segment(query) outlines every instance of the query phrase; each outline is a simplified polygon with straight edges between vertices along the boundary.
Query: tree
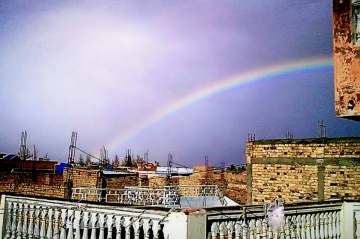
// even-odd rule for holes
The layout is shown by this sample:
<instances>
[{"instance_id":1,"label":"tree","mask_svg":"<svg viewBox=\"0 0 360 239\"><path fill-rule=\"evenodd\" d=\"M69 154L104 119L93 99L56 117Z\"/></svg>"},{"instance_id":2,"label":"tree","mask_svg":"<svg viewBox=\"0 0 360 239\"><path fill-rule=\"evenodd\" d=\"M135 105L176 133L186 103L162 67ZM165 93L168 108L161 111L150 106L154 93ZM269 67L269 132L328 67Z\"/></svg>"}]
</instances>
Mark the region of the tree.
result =
<instances>
[{"instance_id":1,"label":"tree","mask_svg":"<svg viewBox=\"0 0 360 239\"><path fill-rule=\"evenodd\" d=\"M85 165L88 165L86 166L91 165L91 160L89 155L87 155L85 161Z\"/></svg>"},{"instance_id":2,"label":"tree","mask_svg":"<svg viewBox=\"0 0 360 239\"><path fill-rule=\"evenodd\" d=\"M236 172L237 170L236 166L233 164L232 164L225 170L227 171Z\"/></svg>"},{"instance_id":3,"label":"tree","mask_svg":"<svg viewBox=\"0 0 360 239\"><path fill-rule=\"evenodd\" d=\"M80 154L78 163L79 163L80 166L84 166L85 164L84 159L82 155L83 154Z\"/></svg>"},{"instance_id":4,"label":"tree","mask_svg":"<svg viewBox=\"0 0 360 239\"><path fill-rule=\"evenodd\" d=\"M132 164L136 167L141 165L145 163L146 163L146 161L138 155L137 156L137 157L132 160Z\"/></svg>"},{"instance_id":5,"label":"tree","mask_svg":"<svg viewBox=\"0 0 360 239\"><path fill-rule=\"evenodd\" d=\"M120 161L118 156L116 153L114 160L112 162L112 166L114 167L118 167L120 165Z\"/></svg>"}]
</instances>

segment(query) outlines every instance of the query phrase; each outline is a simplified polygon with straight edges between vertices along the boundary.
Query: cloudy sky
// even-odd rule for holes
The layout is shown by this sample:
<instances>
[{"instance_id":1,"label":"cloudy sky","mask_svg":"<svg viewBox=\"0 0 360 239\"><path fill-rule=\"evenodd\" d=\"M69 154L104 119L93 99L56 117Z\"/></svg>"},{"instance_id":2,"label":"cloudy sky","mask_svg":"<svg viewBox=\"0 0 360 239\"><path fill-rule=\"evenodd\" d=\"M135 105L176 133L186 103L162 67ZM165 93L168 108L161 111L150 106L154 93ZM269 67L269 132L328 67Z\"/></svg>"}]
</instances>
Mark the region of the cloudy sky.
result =
<instances>
[{"instance_id":1,"label":"cloudy sky","mask_svg":"<svg viewBox=\"0 0 360 239\"><path fill-rule=\"evenodd\" d=\"M210 165L245 163L245 144L249 133L256 134L257 139L283 138L289 130L295 138L317 137L317 121L322 120L326 121L328 137L357 136L360 129L360 123L335 118L333 102L333 69L331 65L332 43L331 12L331 2L326 0L278 0L274 1L262 0L245 1L233 0L177 0L149 1L135 0L81 1L1 0L0 8L0 152L19 152L21 131L27 131L29 149L36 145L40 157L48 153L51 159L66 161L72 131L78 132L77 146L98 157L103 144L108 150L110 159L117 153L121 159L129 148L133 154L142 156L148 149L150 160L165 164L170 152L177 163L190 166L203 164L204 156L208 156ZM263 69L271 69L275 65L282 67L296 62L308 63L308 68L272 75L264 73ZM231 79L240 82L249 71L261 76L261 80L254 80L224 88ZM312 62L318 62L320 58L330 63L311 67Z\"/></svg>"}]
</instances>

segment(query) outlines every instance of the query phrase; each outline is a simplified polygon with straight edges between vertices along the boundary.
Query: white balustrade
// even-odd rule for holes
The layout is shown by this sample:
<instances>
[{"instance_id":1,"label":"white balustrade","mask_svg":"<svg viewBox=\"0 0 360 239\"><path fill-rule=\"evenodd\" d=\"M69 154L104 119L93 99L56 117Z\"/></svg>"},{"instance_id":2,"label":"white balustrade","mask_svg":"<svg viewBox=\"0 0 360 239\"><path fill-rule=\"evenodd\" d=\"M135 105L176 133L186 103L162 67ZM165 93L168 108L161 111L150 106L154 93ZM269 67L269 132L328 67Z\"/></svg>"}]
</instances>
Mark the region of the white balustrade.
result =
<instances>
[{"instance_id":1,"label":"white balustrade","mask_svg":"<svg viewBox=\"0 0 360 239\"><path fill-rule=\"evenodd\" d=\"M273 229L265 218L264 209L257 206L246 206L246 211L240 211L236 214L226 211L214 212L208 216L209 230L209 234L213 238L233 238L232 232L235 232L235 239L267 239L278 238L291 239L296 238L307 239L311 238L316 239L341 238L341 220L340 213L342 205L339 203L337 204L301 206L285 206L285 224L281 230ZM355 228L358 238L360 238L360 210L355 217L356 225L358 229ZM226 225L226 235L225 232L221 225Z\"/></svg>"},{"instance_id":2,"label":"white balustrade","mask_svg":"<svg viewBox=\"0 0 360 239\"><path fill-rule=\"evenodd\" d=\"M166 235L164 231L168 222L168 212L164 210L142 209L137 209L129 207L121 208L109 205L110 206L87 204L82 204L64 201L25 198L18 196L6 196L6 220L4 238L9 239L20 239L24 238L41 239L90 239L109 239L116 239L129 238L140 238L140 235L148 239L152 234L154 239L159 235Z\"/></svg>"}]
</instances>

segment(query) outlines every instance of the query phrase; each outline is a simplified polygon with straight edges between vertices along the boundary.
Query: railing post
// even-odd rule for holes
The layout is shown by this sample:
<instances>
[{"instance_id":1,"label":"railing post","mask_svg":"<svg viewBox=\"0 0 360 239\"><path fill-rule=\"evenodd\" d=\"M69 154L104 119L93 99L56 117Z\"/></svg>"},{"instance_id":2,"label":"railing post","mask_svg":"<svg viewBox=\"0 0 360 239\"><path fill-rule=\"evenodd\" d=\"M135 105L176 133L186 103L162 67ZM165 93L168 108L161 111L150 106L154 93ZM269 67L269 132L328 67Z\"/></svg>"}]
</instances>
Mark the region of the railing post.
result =
<instances>
[{"instance_id":1,"label":"railing post","mask_svg":"<svg viewBox=\"0 0 360 239\"><path fill-rule=\"evenodd\" d=\"M22 231L22 238L25 239L27 238L28 226L28 217L29 209L29 205L25 204L24 205L24 221Z\"/></svg>"},{"instance_id":2,"label":"railing post","mask_svg":"<svg viewBox=\"0 0 360 239\"><path fill-rule=\"evenodd\" d=\"M354 211L355 225L356 225L355 227L355 231L356 239L360 239L360 211Z\"/></svg>"},{"instance_id":3,"label":"railing post","mask_svg":"<svg viewBox=\"0 0 360 239\"><path fill-rule=\"evenodd\" d=\"M12 217L12 213L13 203L9 202L6 204L8 205L6 219L6 230L5 239L9 239L11 235L12 222L11 221ZM6 196L4 195L2 195L1 205L4 201L5 204ZM4 233L1 233L1 237L2 235ZM2 231L2 228L1 229Z\"/></svg>"},{"instance_id":4,"label":"railing post","mask_svg":"<svg viewBox=\"0 0 360 239\"><path fill-rule=\"evenodd\" d=\"M89 235L88 237L89 223L89 212L85 211L83 213L83 226L84 226L82 239L88 239Z\"/></svg>"}]
</instances>

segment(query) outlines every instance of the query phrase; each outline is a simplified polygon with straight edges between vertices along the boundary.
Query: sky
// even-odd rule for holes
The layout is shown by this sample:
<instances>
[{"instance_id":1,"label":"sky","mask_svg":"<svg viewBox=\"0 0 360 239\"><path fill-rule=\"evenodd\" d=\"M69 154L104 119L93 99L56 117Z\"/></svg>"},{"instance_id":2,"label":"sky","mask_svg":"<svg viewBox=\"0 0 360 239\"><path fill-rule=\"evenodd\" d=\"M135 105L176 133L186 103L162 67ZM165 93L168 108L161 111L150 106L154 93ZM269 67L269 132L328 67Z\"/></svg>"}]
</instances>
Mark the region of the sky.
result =
<instances>
[{"instance_id":1,"label":"sky","mask_svg":"<svg viewBox=\"0 0 360 239\"><path fill-rule=\"evenodd\" d=\"M208 155L209 165L245 164L245 145L249 133L256 135L256 139L272 139L285 138L286 132L291 132L294 138L318 137L318 120L325 120L328 137L358 136L360 127L359 123L335 117L333 89L331 2L324 0L279 0L275 1L261 0L246 1L232 0L183 0L145 1L135 0L79 1L1 0L0 8L0 152L19 153L21 132L27 131L27 145L31 151L35 144L39 158L47 154L51 159L66 162L72 132L77 132L77 147L97 157L104 145L111 161L116 154L123 159L127 149L131 149L132 154L142 156L148 151L149 161L157 161L166 166L168 154L172 154L174 162L186 166L204 165L204 157ZM308 66L287 71L290 66L298 63ZM84 154L77 150L75 159Z\"/></svg>"}]
</instances>

